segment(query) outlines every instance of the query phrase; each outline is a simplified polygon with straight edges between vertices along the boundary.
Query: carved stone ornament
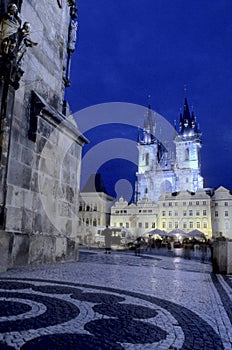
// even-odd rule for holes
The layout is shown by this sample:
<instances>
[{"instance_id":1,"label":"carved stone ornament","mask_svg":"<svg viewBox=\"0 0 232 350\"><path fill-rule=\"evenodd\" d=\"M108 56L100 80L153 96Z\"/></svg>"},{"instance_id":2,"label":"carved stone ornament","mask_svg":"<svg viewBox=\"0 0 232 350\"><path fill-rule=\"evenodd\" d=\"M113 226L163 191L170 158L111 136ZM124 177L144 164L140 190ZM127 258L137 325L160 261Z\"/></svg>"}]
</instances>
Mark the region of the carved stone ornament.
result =
<instances>
[{"instance_id":1,"label":"carved stone ornament","mask_svg":"<svg viewBox=\"0 0 232 350\"><path fill-rule=\"evenodd\" d=\"M11 85L16 89L19 87L19 81L24 72L21 67L23 57L28 47L32 47L37 45L37 43L33 42L30 37L30 33L31 27L29 22L25 22L21 25L22 23L18 13L18 8L14 3L10 3L7 7L7 12L3 14L3 15L0 21L0 75Z\"/></svg>"}]
</instances>

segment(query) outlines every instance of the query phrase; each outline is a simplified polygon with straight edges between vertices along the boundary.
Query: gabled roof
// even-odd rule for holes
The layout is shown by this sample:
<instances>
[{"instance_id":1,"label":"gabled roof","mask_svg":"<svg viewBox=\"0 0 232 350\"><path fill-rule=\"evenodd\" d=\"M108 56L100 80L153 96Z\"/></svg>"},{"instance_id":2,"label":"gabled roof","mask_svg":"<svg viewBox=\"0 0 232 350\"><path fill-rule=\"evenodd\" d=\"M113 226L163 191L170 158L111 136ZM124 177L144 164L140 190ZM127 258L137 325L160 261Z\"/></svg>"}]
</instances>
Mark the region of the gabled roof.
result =
<instances>
[{"instance_id":1,"label":"gabled roof","mask_svg":"<svg viewBox=\"0 0 232 350\"><path fill-rule=\"evenodd\" d=\"M86 184L81 192L102 192L106 194L108 194L103 181L101 174L92 174L89 178Z\"/></svg>"}]
</instances>

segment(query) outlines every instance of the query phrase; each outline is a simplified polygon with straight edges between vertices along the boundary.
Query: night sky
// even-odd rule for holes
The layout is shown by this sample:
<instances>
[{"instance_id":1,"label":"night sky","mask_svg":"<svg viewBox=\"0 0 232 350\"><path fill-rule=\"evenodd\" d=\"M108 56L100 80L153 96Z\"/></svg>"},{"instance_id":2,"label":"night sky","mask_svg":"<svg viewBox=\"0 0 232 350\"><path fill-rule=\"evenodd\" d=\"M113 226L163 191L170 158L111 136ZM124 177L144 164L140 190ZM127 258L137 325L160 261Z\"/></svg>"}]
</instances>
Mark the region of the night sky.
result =
<instances>
[{"instance_id":1,"label":"night sky","mask_svg":"<svg viewBox=\"0 0 232 350\"><path fill-rule=\"evenodd\" d=\"M110 139L125 138L136 141L136 132L137 120L132 123L136 128L131 127L131 122L124 121L124 125L116 128L119 134L115 134L115 123L123 123L114 116L107 121L97 120L99 113L90 113L91 117L79 110L103 103L118 102L147 106L149 94L152 109L164 117L173 125L174 120L179 120L180 109L186 95L190 106L194 111L202 133L203 146L201 151L202 159L202 174L206 181L207 187L217 187L222 185L232 190L232 114L231 110L232 78L232 0L147 0L142 1L132 0L78 0L79 18L78 40L72 60L72 86L67 89L67 98L73 112L77 112L76 120L80 128L91 141L83 150L83 157L94 147L97 152L99 143L107 149L118 146L110 145ZM108 192L115 195L114 188L115 184L120 178L127 179L133 183L136 165L122 159L122 167L119 160L125 157L113 155L111 160L100 158L98 172L102 173ZM82 177L82 186L87 180L86 175L96 171L95 167L85 172L85 162L83 162L84 179ZM144 115L141 115L141 127Z\"/></svg>"}]
</instances>

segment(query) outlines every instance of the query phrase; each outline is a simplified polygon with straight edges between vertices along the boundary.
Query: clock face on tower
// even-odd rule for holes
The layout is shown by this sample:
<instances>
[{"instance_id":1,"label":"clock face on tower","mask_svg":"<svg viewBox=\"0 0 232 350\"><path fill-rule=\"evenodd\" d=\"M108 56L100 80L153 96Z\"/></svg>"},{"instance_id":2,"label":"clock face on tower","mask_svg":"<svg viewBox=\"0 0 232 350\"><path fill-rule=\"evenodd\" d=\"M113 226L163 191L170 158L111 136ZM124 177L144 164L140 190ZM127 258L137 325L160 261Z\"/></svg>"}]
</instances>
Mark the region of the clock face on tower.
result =
<instances>
[{"instance_id":1,"label":"clock face on tower","mask_svg":"<svg viewBox=\"0 0 232 350\"><path fill-rule=\"evenodd\" d=\"M62 7L62 0L57 0L58 5L61 9Z\"/></svg>"}]
</instances>

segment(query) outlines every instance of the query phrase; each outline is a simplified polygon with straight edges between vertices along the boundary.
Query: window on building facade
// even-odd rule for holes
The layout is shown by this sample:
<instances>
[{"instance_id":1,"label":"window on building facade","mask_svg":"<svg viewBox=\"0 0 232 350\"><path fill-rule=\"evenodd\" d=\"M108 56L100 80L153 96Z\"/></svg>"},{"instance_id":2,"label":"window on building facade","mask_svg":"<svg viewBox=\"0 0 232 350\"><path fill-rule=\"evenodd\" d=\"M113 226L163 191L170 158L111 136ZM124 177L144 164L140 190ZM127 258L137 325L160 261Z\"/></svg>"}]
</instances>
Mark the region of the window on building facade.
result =
<instances>
[{"instance_id":1,"label":"window on building facade","mask_svg":"<svg viewBox=\"0 0 232 350\"><path fill-rule=\"evenodd\" d=\"M83 206L84 205L80 204L79 209L79 211L82 211L83 210Z\"/></svg>"},{"instance_id":2,"label":"window on building facade","mask_svg":"<svg viewBox=\"0 0 232 350\"><path fill-rule=\"evenodd\" d=\"M152 213L152 210L148 210L149 213Z\"/></svg>"},{"instance_id":3,"label":"window on building facade","mask_svg":"<svg viewBox=\"0 0 232 350\"><path fill-rule=\"evenodd\" d=\"M206 201L203 201L203 205L206 205Z\"/></svg>"},{"instance_id":4,"label":"window on building facade","mask_svg":"<svg viewBox=\"0 0 232 350\"><path fill-rule=\"evenodd\" d=\"M193 228L193 222L191 220L189 223L189 228Z\"/></svg>"},{"instance_id":5,"label":"window on building facade","mask_svg":"<svg viewBox=\"0 0 232 350\"><path fill-rule=\"evenodd\" d=\"M203 228L205 228L206 229L208 225L207 226L207 222L203 222Z\"/></svg>"},{"instance_id":6,"label":"window on building facade","mask_svg":"<svg viewBox=\"0 0 232 350\"><path fill-rule=\"evenodd\" d=\"M147 213L147 210L143 210L143 213Z\"/></svg>"},{"instance_id":7,"label":"window on building facade","mask_svg":"<svg viewBox=\"0 0 232 350\"><path fill-rule=\"evenodd\" d=\"M196 225L197 228L200 228L200 222L197 222Z\"/></svg>"},{"instance_id":8,"label":"window on building facade","mask_svg":"<svg viewBox=\"0 0 232 350\"><path fill-rule=\"evenodd\" d=\"M149 226L148 222L145 223L145 228L147 229Z\"/></svg>"},{"instance_id":9,"label":"window on building facade","mask_svg":"<svg viewBox=\"0 0 232 350\"><path fill-rule=\"evenodd\" d=\"M225 217L228 217L228 211L225 211Z\"/></svg>"},{"instance_id":10,"label":"window on building facade","mask_svg":"<svg viewBox=\"0 0 232 350\"><path fill-rule=\"evenodd\" d=\"M93 226L97 226L97 220L95 218L93 221Z\"/></svg>"},{"instance_id":11,"label":"window on building facade","mask_svg":"<svg viewBox=\"0 0 232 350\"><path fill-rule=\"evenodd\" d=\"M127 213L127 210L124 210L124 213Z\"/></svg>"},{"instance_id":12,"label":"window on building facade","mask_svg":"<svg viewBox=\"0 0 232 350\"><path fill-rule=\"evenodd\" d=\"M142 224L143 223L139 222L138 227L141 228L142 228Z\"/></svg>"},{"instance_id":13,"label":"window on building facade","mask_svg":"<svg viewBox=\"0 0 232 350\"><path fill-rule=\"evenodd\" d=\"M162 228L166 228L166 222L163 222L162 224Z\"/></svg>"},{"instance_id":14,"label":"window on building facade","mask_svg":"<svg viewBox=\"0 0 232 350\"><path fill-rule=\"evenodd\" d=\"M86 207L86 211L90 211L90 206L88 204Z\"/></svg>"},{"instance_id":15,"label":"window on building facade","mask_svg":"<svg viewBox=\"0 0 232 350\"><path fill-rule=\"evenodd\" d=\"M163 203L163 207L165 207L165 203Z\"/></svg>"},{"instance_id":16,"label":"window on building facade","mask_svg":"<svg viewBox=\"0 0 232 350\"><path fill-rule=\"evenodd\" d=\"M166 214L166 212L164 211L162 211L162 216L165 216Z\"/></svg>"},{"instance_id":17,"label":"window on building facade","mask_svg":"<svg viewBox=\"0 0 232 350\"><path fill-rule=\"evenodd\" d=\"M129 224L130 223L126 222L126 228L129 228Z\"/></svg>"},{"instance_id":18,"label":"window on building facade","mask_svg":"<svg viewBox=\"0 0 232 350\"><path fill-rule=\"evenodd\" d=\"M172 211L169 211L169 216L172 216Z\"/></svg>"},{"instance_id":19,"label":"window on building facade","mask_svg":"<svg viewBox=\"0 0 232 350\"><path fill-rule=\"evenodd\" d=\"M173 206L172 205L172 202L169 202L169 207Z\"/></svg>"},{"instance_id":20,"label":"window on building facade","mask_svg":"<svg viewBox=\"0 0 232 350\"><path fill-rule=\"evenodd\" d=\"M186 206L186 202L183 202L183 206Z\"/></svg>"},{"instance_id":21,"label":"window on building facade","mask_svg":"<svg viewBox=\"0 0 232 350\"><path fill-rule=\"evenodd\" d=\"M185 222L183 222L183 228L186 229L187 227L187 223Z\"/></svg>"},{"instance_id":22,"label":"window on building facade","mask_svg":"<svg viewBox=\"0 0 232 350\"><path fill-rule=\"evenodd\" d=\"M198 210L196 210L196 216L200 216L200 211Z\"/></svg>"},{"instance_id":23,"label":"window on building facade","mask_svg":"<svg viewBox=\"0 0 232 350\"><path fill-rule=\"evenodd\" d=\"M172 229L172 222L169 222L169 223L168 227L169 225L169 229Z\"/></svg>"},{"instance_id":24,"label":"window on building facade","mask_svg":"<svg viewBox=\"0 0 232 350\"><path fill-rule=\"evenodd\" d=\"M190 201L189 204L189 206L192 206L192 201Z\"/></svg>"},{"instance_id":25,"label":"window on building facade","mask_svg":"<svg viewBox=\"0 0 232 350\"><path fill-rule=\"evenodd\" d=\"M187 211L185 209L183 212L183 216L186 216L187 215Z\"/></svg>"},{"instance_id":26,"label":"window on building facade","mask_svg":"<svg viewBox=\"0 0 232 350\"><path fill-rule=\"evenodd\" d=\"M149 153L146 153L146 165L149 165Z\"/></svg>"},{"instance_id":27,"label":"window on building facade","mask_svg":"<svg viewBox=\"0 0 232 350\"><path fill-rule=\"evenodd\" d=\"M224 205L227 206L228 206L228 202L224 202Z\"/></svg>"},{"instance_id":28,"label":"window on building facade","mask_svg":"<svg viewBox=\"0 0 232 350\"><path fill-rule=\"evenodd\" d=\"M178 228L178 222L175 222L175 228Z\"/></svg>"},{"instance_id":29,"label":"window on building facade","mask_svg":"<svg viewBox=\"0 0 232 350\"><path fill-rule=\"evenodd\" d=\"M189 210L189 216L193 216L193 210Z\"/></svg>"},{"instance_id":30,"label":"window on building facade","mask_svg":"<svg viewBox=\"0 0 232 350\"><path fill-rule=\"evenodd\" d=\"M230 223L229 222L225 222L225 226L224 224L225 227L223 227L227 230L231 229L230 228Z\"/></svg>"},{"instance_id":31,"label":"window on building facade","mask_svg":"<svg viewBox=\"0 0 232 350\"><path fill-rule=\"evenodd\" d=\"M155 223L153 221L152 226L152 228L155 228Z\"/></svg>"},{"instance_id":32,"label":"window on building facade","mask_svg":"<svg viewBox=\"0 0 232 350\"><path fill-rule=\"evenodd\" d=\"M89 226L89 219L87 217L86 222L86 226Z\"/></svg>"},{"instance_id":33,"label":"window on building facade","mask_svg":"<svg viewBox=\"0 0 232 350\"><path fill-rule=\"evenodd\" d=\"M178 211L175 211L174 214L176 216L178 216Z\"/></svg>"},{"instance_id":34,"label":"window on building facade","mask_svg":"<svg viewBox=\"0 0 232 350\"><path fill-rule=\"evenodd\" d=\"M199 201L196 201L196 205L199 205Z\"/></svg>"},{"instance_id":35,"label":"window on building facade","mask_svg":"<svg viewBox=\"0 0 232 350\"><path fill-rule=\"evenodd\" d=\"M215 207L218 206L218 203L215 203Z\"/></svg>"},{"instance_id":36,"label":"window on building facade","mask_svg":"<svg viewBox=\"0 0 232 350\"><path fill-rule=\"evenodd\" d=\"M189 181L188 177L187 179L186 177L186 183L190 182Z\"/></svg>"},{"instance_id":37,"label":"window on building facade","mask_svg":"<svg viewBox=\"0 0 232 350\"><path fill-rule=\"evenodd\" d=\"M119 214L119 210L116 210L115 213L118 214Z\"/></svg>"},{"instance_id":38,"label":"window on building facade","mask_svg":"<svg viewBox=\"0 0 232 350\"><path fill-rule=\"evenodd\" d=\"M178 206L178 202L175 202L175 206Z\"/></svg>"},{"instance_id":39,"label":"window on building facade","mask_svg":"<svg viewBox=\"0 0 232 350\"><path fill-rule=\"evenodd\" d=\"M215 211L215 217L218 217L218 211Z\"/></svg>"},{"instance_id":40,"label":"window on building facade","mask_svg":"<svg viewBox=\"0 0 232 350\"><path fill-rule=\"evenodd\" d=\"M205 210L203 210L203 216L207 216L207 211Z\"/></svg>"},{"instance_id":41,"label":"window on building facade","mask_svg":"<svg viewBox=\"0 0 232 350\"><path fill-rule=\"evenodd\" d=\"M93 209L95 211L97 211L97 205L95 203Z\"/></svg>"}]
</instances>

